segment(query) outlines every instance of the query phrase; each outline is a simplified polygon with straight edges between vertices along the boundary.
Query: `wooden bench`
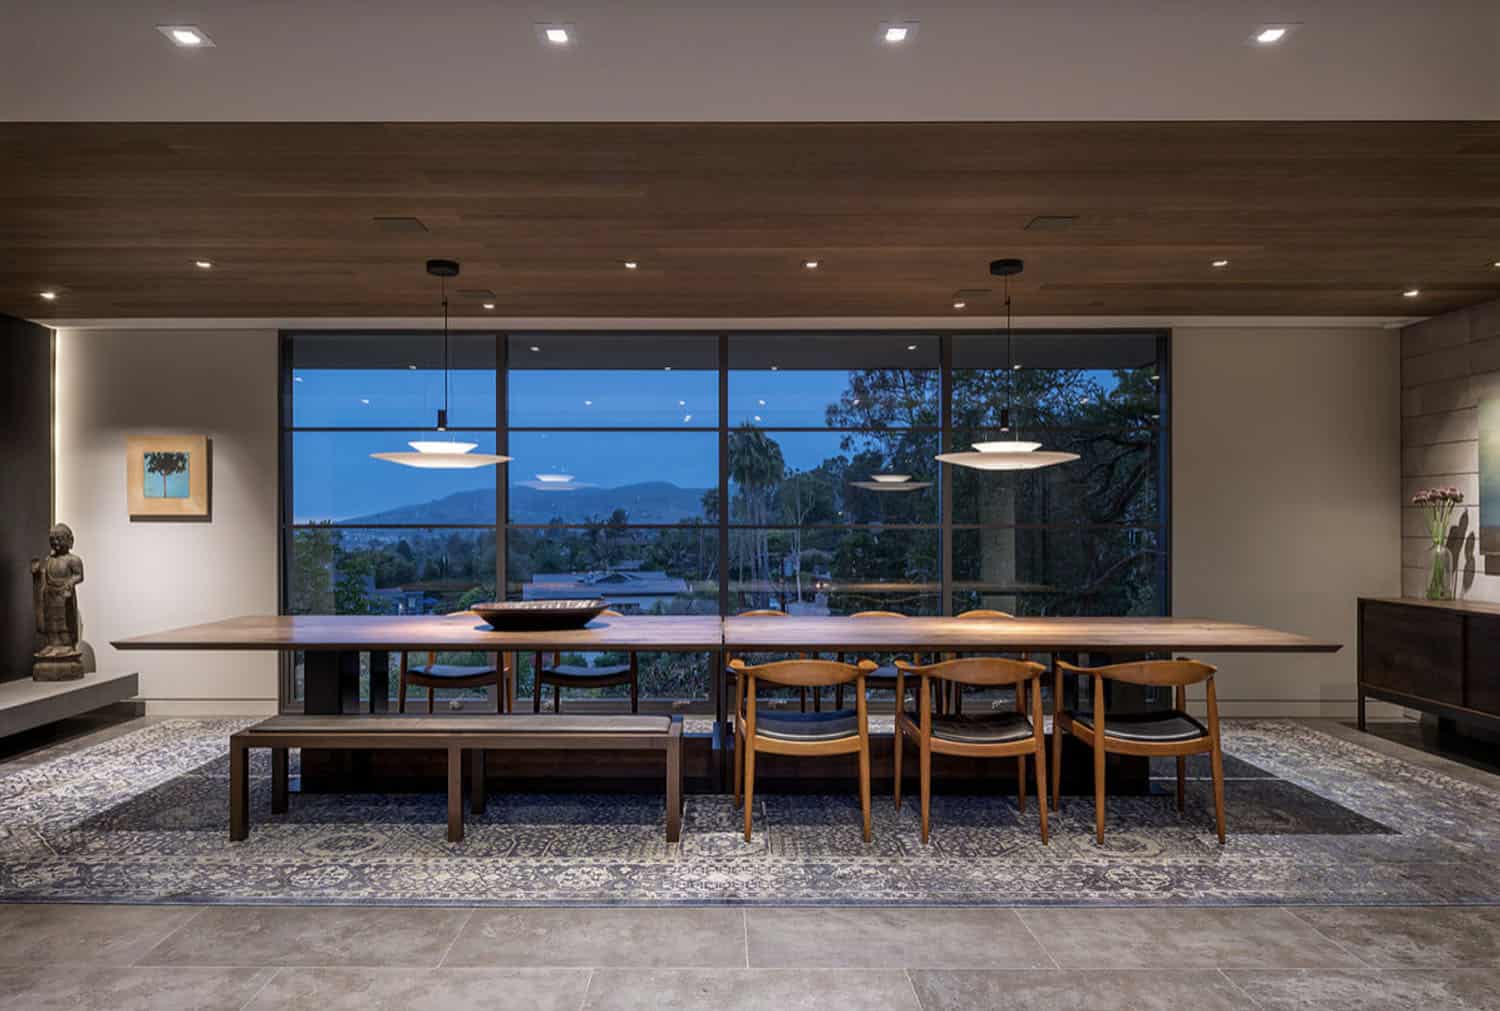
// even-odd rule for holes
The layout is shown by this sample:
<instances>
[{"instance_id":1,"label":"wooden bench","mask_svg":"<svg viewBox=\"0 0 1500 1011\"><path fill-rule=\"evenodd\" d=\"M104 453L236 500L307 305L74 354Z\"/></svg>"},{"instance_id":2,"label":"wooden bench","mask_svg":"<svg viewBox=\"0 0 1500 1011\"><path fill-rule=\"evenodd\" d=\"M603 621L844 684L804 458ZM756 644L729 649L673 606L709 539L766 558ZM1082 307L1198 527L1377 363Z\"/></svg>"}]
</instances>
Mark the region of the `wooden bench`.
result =
<instances>
[{"instance_id":1,"label":"wooden bench","mask_svg":"<svg viewBox=\"0 0 1500 1011\"><path fill-rule=\"evenodd\" d=\"M484 755L488 750L525 749L663 750L666 764L666 841L679 841L682 809L681 716L508 714L408 716L392 715L357 716L280 715L238 732L230 738L230 839L238 842L247 838L249 821L249 749L269 748L272 755L272 813L285 813L288 801L288 748L445 750L447 754L448 841L457 842L463 839L462 788L463 753L469 751L471 763L471 809L479 814L485 807Z\"/></svg>"}]
</instances>

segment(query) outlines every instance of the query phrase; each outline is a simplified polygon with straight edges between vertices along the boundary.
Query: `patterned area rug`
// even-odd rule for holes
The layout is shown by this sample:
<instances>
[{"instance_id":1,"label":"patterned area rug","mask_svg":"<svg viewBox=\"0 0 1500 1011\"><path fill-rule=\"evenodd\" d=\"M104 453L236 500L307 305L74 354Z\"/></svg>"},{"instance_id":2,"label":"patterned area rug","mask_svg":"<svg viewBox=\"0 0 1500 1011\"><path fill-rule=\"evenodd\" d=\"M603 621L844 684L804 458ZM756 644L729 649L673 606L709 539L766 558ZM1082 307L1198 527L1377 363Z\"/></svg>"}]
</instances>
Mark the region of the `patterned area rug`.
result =
<instances>
[{"instance_id":1,"label":"patterned area rug","mask_svg":"<svg viewBox=\"0 0 1500 1011\"><path fill-rule=\"evenodd\" d=\"M914 802L897 812L886 797L876 797L874 844L862 844L855 796L758 796L755 842L742 841L739 814L724 796L689 795L682 843L663 842L661 799L647 796L493 794L486 815L470 818L464 843L445 843L443 798L411 795L294 795L288 816L269 815L269 755L257 751L253 770L251 838L237 845L227 841L227 738L242 720L171 720L154 724L44 764L0 770L0 900L210 903L575 904L1161 904L1166 905L1500 903L1500 794L1291 722L1227 721L1229 844L1216 844L1206 763L1192 766L1187 812L1179 817L1171 800L1170 765L1163 763L1156 796L1112 798L1105 847L1093 844L1091 801L1065 798L1045 848L1038 837L1034 798L1019 815L1013 798L940 796L934 799L932 844L921 846Z\"/></svg>"}]
</instances>

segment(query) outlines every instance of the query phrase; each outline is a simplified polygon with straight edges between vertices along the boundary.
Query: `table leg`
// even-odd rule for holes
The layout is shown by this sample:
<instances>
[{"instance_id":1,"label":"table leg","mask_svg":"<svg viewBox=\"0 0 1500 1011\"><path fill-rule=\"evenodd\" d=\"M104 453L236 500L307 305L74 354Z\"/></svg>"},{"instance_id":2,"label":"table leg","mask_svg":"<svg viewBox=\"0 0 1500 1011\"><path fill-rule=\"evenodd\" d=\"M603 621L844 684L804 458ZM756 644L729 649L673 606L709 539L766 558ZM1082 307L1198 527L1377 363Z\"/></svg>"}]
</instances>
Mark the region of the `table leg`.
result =
<instances>
[{"instance_id":1,"label":"table leg","mask_svg":"<svg viewBox=\"0 0 1500 1011\"><path fill-rule=\"evenodd\" d=\"M471 792L470 807L471 813L478 815L484 813L486 807L487 797L485 777L486 751L481 748L471 748L470 752L471 760Z\"/></svg>"},{"instance_id":2,"label":"table leg","mask_svg":"<svg viewBox=\"0 0 1500 1011\"><path fill-rule=\"evenodd\" d=\"M681 721L674 720L666 751L666 838L669 843L680 842L682 817L682 785L681 752L682 748Z\"/></svg>"},{"instance_id":3,"label":"table leg","mask_svg":"<svg viewBox=\"0 0 1500 1011\"><path fill-rule=\"evenodd\" d=\"M249 787L248 764L248 750L243 743L232 738L230 744L230 820L229 834L231 841L244 841L248 835L248 799Z\"/></svg>"},{"instance_id":4,"label":"table leg","mask_svg":"<svg viewBox=\"0 0 1500 1011\"><path fill-rule=\"evenodd\" d=\"M350 651L308 650L304 655L304 712L308 714L325 715L358 712L359 653Z\"/></svg>"},{"instance_id":5,"label":"table leg","mask_svg":"<svg viewBox=\"0 0 1500 1011\"><path fill-rule=\"evenodd\" d=\"M369 709L372 714L389 712L390 694L390 653L383 651L370 652L370 692Z\"/></svg>"},{"instance_id":6,"label":"table leg","mask_svg":"<svg viewBox=\"0 0 1500 1011\"><path fill-rule=\"evenodd\" d=\"M285 813L288 809L288 789L289 771L288 748L271 748L272 772L272 798L271 807L272 813Z\"/></svg>"},{"instance_id":7,"label":"table leg","mask_svg":"<svg viewBox=\"0 0 1500 1011\"><path fill-rule=\"evenodd\" d=\"M462 800L462 748L454 746L448 749L448 781L447 800L448 816L447 839L450 843L462 842L464 835Z\"/></svg>"}]
</instances>

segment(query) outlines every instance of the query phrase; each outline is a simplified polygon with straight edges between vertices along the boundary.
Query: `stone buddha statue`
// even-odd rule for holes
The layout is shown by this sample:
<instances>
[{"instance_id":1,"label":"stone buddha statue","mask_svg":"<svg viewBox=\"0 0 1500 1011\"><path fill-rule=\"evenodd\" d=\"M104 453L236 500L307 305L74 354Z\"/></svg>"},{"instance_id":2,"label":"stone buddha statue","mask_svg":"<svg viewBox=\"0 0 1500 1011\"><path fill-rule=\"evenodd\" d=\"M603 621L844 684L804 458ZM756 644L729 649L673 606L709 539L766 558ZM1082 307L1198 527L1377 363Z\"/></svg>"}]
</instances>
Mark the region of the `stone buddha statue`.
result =
<instances>
[{"instance_id":1,"label":"stone buddha statue","mask_svg":"<svg viewBox=\"0 0 1500 1011\"><path fill-rule=\"evenodd\" d=\"M72 553L74 535L67 525L58 523L49 530L50 553L46 559L33 559L31 563L37 631L42 640L42 647L34 654L33 679L39 681L57 681L81 678L85 672L81 644L81 622L76 587L85 579L82 560Z\"/></svg>"}]
</instances>

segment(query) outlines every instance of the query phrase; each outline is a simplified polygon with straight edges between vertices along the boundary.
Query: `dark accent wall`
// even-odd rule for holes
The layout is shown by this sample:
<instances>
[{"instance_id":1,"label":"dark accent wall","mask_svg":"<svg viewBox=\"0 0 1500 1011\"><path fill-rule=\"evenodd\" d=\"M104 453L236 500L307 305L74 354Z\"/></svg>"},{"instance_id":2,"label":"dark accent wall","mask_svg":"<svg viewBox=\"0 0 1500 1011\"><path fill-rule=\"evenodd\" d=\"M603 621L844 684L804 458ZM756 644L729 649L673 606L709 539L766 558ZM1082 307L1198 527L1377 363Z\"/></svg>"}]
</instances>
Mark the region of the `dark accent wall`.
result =
<instances>
[{"instance_id":1,"label":"dark accent wall","mask_svg":"<svg viewBox=\"0 0 1500 1011\"><path fill-rule=\"evenodd\" d=\"M52 508L52 382L53 332L48 328L0 314L0 430L5 438L4 467L0 475L0 681L29 676L35 641L30 559L45 553Z\"/></svg>"}]
</instances>

